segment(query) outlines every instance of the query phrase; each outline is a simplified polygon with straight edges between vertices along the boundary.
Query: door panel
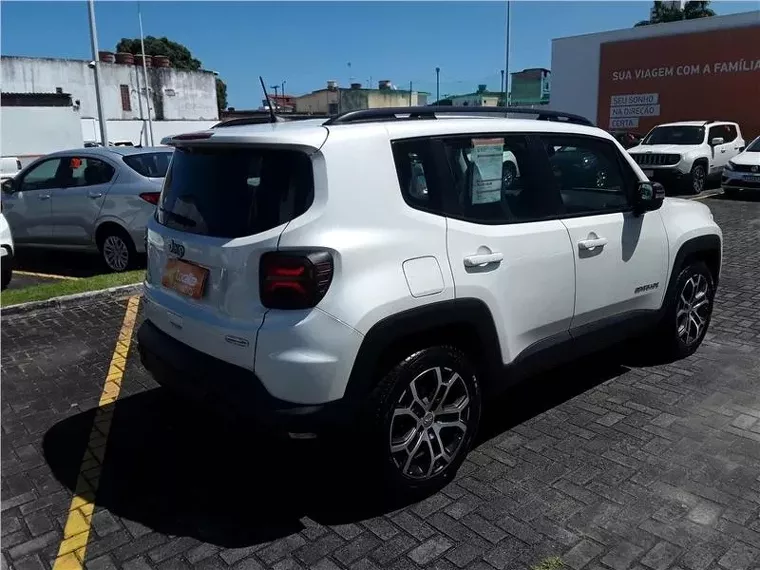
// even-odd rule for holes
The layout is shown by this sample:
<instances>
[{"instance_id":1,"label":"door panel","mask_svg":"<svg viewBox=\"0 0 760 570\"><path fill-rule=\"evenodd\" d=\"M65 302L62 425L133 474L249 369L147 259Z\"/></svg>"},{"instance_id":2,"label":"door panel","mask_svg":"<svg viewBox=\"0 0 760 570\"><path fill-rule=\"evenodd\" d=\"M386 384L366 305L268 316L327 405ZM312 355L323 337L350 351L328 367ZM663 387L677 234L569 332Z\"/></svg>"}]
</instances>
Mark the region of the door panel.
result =
<instances>
[{"instance_id":1,"label":"door panel","mask_svg":"<svg viewBox=\"0 0 760 570\"><path fill-rule=\"evenodd\" d=\"M444 182L444 207L449 215L447 221L447 248L457 298L474 298L484 300L491 310L499 336L504 364L512 362L533 345L547 340L568 339L574 304L574 259L566 228L558 219L548 219L558 214L559 194L549 195L545 177L536 162L536 149L526 136L512 134L490 133L438 139L436 149L444 166L438 169L451 174Z\"/></svg>"},{"instance_id":2,"label":"door panel","mask_svg":"<svg viewBox=\"0 0 760 570\"><path fill-rule=\"evenodd\" d=\"M52 194L58 184L57 177L59 166L61 162L60 158L52 158L38 163L25 172L21 173L16 179L14 192L3 196L3 208L15 241L19 244L48 244L52 238Z\"/></svg>"},{"instance_id":3,"label":"door panel","mask_svg":"<svg viewBox=\"0 0 760 570\"><path fill-rule=\"evenodd\" d=\"M114 168L101 160L83 157L65 157L63 166L65 171L61 176L65 179L65 187L56 189L52 193L53 236L57 243L69 245L88 245L93 243L94 238L95 224L114 177Z\"/></svg>"},{"instance_id":4,"label":"door panel","mask_svg":"<svg viewBox=\"0 0 760 570\"><path fill-rule=\"evenodd\" d=\"M572 323L572 329L604 319L639 310L654 310L659 309L666 286L668 253L668 241L659 212L649 212L638 217L630 212L617 212L566 219L564 223L569 233L576 261L576 280L575 313Z\"/></svg>"}]
</instances>

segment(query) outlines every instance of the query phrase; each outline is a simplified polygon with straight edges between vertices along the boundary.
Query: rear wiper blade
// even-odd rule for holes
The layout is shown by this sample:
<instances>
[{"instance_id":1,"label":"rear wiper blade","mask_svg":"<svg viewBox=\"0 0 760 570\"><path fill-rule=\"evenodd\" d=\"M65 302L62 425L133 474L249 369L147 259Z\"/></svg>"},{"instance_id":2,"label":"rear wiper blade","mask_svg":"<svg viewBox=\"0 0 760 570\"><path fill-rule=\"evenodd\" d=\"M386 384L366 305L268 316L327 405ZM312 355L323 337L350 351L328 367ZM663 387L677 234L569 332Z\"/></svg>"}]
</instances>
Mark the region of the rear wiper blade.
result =
<instances>
[{"instance_id":1,"label":"rear wiper blade","mask_svg":"<svg viewBox=\"0 0 760 570\"><path fill-rule=\"evenodd\" d=\"M194 227L197 225L195 221L190 218L177 214L164 208L158 208L159 210L170 218L179 223L187 227Z\"/></svg>"}]
</instances>

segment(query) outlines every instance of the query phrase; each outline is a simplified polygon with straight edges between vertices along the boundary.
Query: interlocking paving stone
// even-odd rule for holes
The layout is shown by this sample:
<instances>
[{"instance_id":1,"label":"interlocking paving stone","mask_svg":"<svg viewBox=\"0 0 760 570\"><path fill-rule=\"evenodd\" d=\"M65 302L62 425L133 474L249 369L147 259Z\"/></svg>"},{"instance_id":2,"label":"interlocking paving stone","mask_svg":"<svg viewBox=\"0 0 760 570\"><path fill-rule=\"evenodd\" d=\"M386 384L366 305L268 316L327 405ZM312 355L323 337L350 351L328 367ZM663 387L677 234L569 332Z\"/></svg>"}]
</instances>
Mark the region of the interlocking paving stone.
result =
<instances>
[{"instance_id":1,"label":"interlocking paving stone","mask_svg":"<svg viewBox=\"0 0 760 570\"><path fill-rule=\"evenodd\" d=\"M114 415L87 554L86 568L130 570L198 568L359 570L425 568L444 570L526 569L549 556L559 556L574 570L747 570L760 567L760 257L760 203L711 199L707 202L724 231L724 263L710 333L698 352L686 360L662 366L628 367L598 358L527 381L494 404L478 445L450 485L416 504L384 505L373 502L373 492L347 468L332 466L329 451L272 439L246 427L225 424L163 392L143 370L133 347L129 356L121 396ZM2 386L0 447L2 462L2 569L49 570L59 544L81 458L125 308L126 301L93 302L77 307L2 318Z\"/></svg>"}]
</instances>

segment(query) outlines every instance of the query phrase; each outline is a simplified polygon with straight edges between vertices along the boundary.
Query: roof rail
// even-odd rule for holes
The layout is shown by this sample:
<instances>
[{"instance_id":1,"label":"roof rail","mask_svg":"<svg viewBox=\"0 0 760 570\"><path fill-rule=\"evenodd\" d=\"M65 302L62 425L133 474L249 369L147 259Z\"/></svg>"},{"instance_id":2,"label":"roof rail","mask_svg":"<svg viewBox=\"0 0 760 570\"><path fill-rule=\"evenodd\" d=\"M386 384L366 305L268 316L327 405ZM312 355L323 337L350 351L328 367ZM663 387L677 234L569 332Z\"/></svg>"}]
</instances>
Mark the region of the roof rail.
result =
<instances>
[{"instance_id":1,"label":"roof rail","mask_svg":"<svg viewBox=\"0 0 760 570\"><path fill-rule=\"evenodd\" d=\"M589 126L595 126L592 122L584 117L578 115L545 109L538 109L518 107L480 107L458 106L421 106L417 107L395 107L368 109L349 111L327 120L323 125L327 126L368 122L374 122L400 120L436 119L438 115L461 115L500 115L507 116L513 114L536 115L535 120L556 121Z\"/></svg>"}]
</instances>

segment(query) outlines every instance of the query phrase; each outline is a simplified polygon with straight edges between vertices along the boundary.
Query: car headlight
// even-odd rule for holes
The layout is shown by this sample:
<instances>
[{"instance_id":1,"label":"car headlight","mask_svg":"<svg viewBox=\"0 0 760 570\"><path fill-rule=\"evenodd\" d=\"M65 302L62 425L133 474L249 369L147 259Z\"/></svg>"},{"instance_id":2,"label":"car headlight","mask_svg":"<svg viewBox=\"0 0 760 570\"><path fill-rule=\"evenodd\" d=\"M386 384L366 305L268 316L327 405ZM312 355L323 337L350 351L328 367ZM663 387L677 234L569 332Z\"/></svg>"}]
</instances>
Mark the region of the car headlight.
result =
<instances>
[{"instance_id":1,"label":"car headlight","mask_svg":"<svg viewBox=\"0 0 760 570\"><path fill-rule=\"evenodd\" d=\"M735 170L735 165L733 162L729 161L725 166L725 170L727 170L731 171Z\"/></svg>"}]
</instances>

